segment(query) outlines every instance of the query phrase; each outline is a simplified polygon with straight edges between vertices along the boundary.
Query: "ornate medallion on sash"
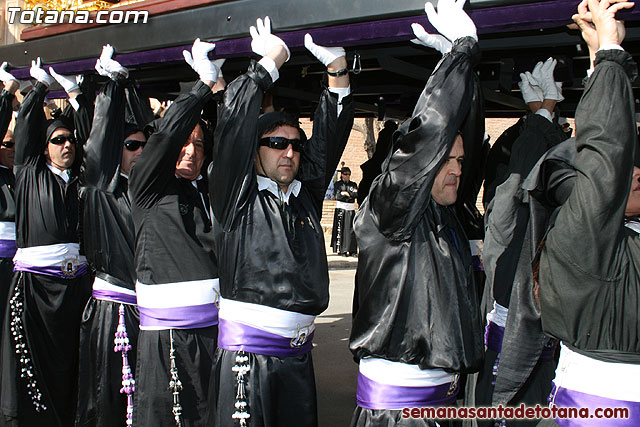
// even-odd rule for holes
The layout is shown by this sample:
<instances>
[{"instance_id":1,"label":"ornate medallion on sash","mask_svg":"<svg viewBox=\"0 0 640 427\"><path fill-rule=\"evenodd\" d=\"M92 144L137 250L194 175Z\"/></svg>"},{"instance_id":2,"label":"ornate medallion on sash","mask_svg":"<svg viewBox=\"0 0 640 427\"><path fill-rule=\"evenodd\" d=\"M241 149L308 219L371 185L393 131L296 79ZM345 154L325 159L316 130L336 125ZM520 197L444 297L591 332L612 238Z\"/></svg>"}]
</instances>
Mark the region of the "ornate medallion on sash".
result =
<instances>
[{"instance_id":1,"label":"ornate medallion on sash","mask_svg":"<svg viewBox=\"0 0 640 427\"><path fill-rule=\"evenodd\" d=\"M459 374L452 374L440 369L431 369L423 370L417 365L413 365L376 358L365 358L360 360L357 384L357 404L362 408L373 409L399 410L404 408L421 407L435 407L446 406L454 403L459 390Z\"/></svg>"},{"instance_id":2,"label":"ornate medallion on sash","mask_svg":"<svg viewBox=\"0 0 640 427\"><path fill-rule=\"evenodd\" d=\"M312 341L315 328L314 324L315 316L298 313L261 305L220 298L220 317L218 341L218 346L229 351L242 351L269 356L288 357L296 356L306 353L312 349Z\"/></svg>"},{"instance_id":3,"label":"ornate medallion on sash","mask_svg":"<svg viewBox=\"0 0 640 427\"><path fill-rule=\"evenodd\" d=\"M61 243L52 245L38 246L18 249L14 257L14 270L46 275L67 279L72 279L83 275L88 272L88 268L86 258L79 253L79 243Z\"/></svg>"},{"instance_id":4,"label":"ornate medallion on sash","mask_svg":"<svg viewBox=\"0 0 640 427\"><path fill-rule=\"evenodd\" d=\"M149 285L136 282L137 301L140 314L140 330L191 329L212 326L218 324L218 312L217 301L219 297L219 282L217 278L182 282Z\"/></svg>"}]
</instances>

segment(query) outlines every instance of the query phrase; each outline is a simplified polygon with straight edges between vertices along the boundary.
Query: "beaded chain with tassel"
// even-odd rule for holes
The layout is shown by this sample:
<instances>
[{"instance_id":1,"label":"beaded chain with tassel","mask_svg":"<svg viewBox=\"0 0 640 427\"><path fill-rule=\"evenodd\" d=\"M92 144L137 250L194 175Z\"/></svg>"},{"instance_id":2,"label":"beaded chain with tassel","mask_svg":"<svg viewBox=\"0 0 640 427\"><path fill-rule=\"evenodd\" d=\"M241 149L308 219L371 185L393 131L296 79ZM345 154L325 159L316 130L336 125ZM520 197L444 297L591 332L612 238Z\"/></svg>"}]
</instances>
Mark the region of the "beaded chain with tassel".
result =
<instances>
[{"instance_id":1,"label":"beaded chain with tassel","mask_svg":"<svg viewBox=\"0 0 640 427\"><path fill-rule=\"evenodd\" d=\"M235 406L236 410L232 416L233 419L239 421L239 426L243 427L247 427L247 420L251 417L248 408L245 386L246 382L245 376L250 370L249 359L244 351L240 351L236 356L236 363L232 369L232 371L236 373L237 377L237 389Z\"/></svg>"},{"instance_id":2,"label":"beaded chain with tassel","mask_svg":"<svg viewBox=\"0 0 640 427\"><path fill-rule=\"evenodd\" d=\"M42 412L47 410L46 406L42 401L42 394L38 386L29 350L27 346L24 334L24 326L22 321L22 317L24 306L24 299L22 293L24 283L24 279L21 275L15 288L14 294L10 300L11 318L11 330L15 344L15 350L19 360L19 364L21 369L20 376L26 380L27 393L37 412Z\"/></svg>"},{"instance_id":3,"label":"beaded chain with tassel","mask_svg":"<svg viewBox=\"0 0 640 427\"><path fill-rule=\"evenodd\" d=\"M175 352L173 334L172 335L173 330L170 328L170 369L171 379L169 385L173 395L173 405L172 412L177 426L182 427L182 407L180 403L179 393L182 389L182 384L178 376L178 372L175 360Z\"/></svg>"},{"instance_id":4,"label":"beaded chain with tassel","mask_svg":"<svg viewBox=\"0 0 640 427\"><path fill-rule=\"evenodd\" d=\"M130 365L129 365L127 353L132 350L126 329L125 318L124 304L120 304L119 309L119 321L115 335L114 344L114 352L122 352L122 387L119 393L127 395L127 403L126 426L132 426L133 422L133 394L135 391L135 382Z\"/></svg>"}]
</instances>

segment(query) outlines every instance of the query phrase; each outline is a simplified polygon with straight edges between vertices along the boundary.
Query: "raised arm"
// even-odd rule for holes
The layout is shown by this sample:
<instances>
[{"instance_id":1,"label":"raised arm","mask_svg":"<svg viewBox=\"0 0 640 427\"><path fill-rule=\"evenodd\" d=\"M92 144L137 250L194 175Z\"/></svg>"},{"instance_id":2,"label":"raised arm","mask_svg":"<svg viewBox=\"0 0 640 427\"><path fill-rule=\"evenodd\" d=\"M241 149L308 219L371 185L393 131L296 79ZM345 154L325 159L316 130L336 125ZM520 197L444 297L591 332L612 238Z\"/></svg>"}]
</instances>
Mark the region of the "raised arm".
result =
<instances>
[{"instance_id":1,"label":"raised arm","mask_svg":"<svg viewBox=\"0 0 640 427\"><path fill-rule=\"evenodd\" d=\"M89 101L80 88L79 83L83 78L81 75L77 76L66 76L58 74L53 66L48 69L51 75L63 88L67 93L69 97L69 102L73 109L73 118L76 136L80 145L84 145L90 134L93 117L94 107L93 103Z\"/></svg>"},{"instance_id":2,"label":"raised arm","mask_svg":"<svg viewBox=\"0 0 640 427\"><path fill-rule=\"evenodd\" d=\"M305 145L300 167L299 178L311 193L316 203L316 207L320 212L325 193L344 150L353 124L354 110L350 87L347 62L344 49L340 47L326 47L315 44L309 33L305 37L305 46L315 57L327 67L329 87L322 93L320 101L314 113L313 120L313 135Z\"/></svg>"},{"instance_id":3,"label":"raised arm","mask_svg":"<svg viewBox=\"0 0 640 427\"><path fill-rule=\"evenodd\" d=\"M108 60L113 61L109 55L108 59L102 55L96 68L100 74L109 76L110 80L104 85L96 99L94 116L90 134L84 150L84 158L80 176L82 185L94 187L106 191L114 191L119 178L118 173L122 155L125 119L125 71L117 72L111 75L106 72L102 63ZM111 68L118 68L112 65Z\"/></svg>"},{"instance_id":4,"label":"raised arm","mask_svg":"<svg viewBox=\"0 0 640 427\"><path fill-rule=\"evenodd\" d=\"M227 85L221 103L218 108L218 121L215 132L214 163L210 178L212 206L215 217L224 230L230 230L252 194L257 191L256 173L253 161L257 145L257 124L264 93L278 78L278 68L289 58L289 52L283 41L270 32L270 20L266 17L263 24L262 19L258 19L257 26L250 29L253 38L252 49L259 55L263 56L259 63L251 62L248 71Z\"/></svg>"},{"instance_id":5,"label":"raised arm","mask_svg":"<svg viewBox=\"0 0 640 427\"><path fill-rule=\"evenodd\" d=\"M439 0L438 13L434 18L431 2L424 5L431 22L448 40L455 40L449 53L445 54L430 77L410 119L394 133L392 154L388 162L383 165L382 174L372 186L368 200L371 212L374 216L381 232L390 238L400 240L409 238L415 224L426 207L431 195L431 189L434 178L453 145L456 134L468 114L477 82L472 63L479 53L474 25L462 8L462 2L456 3L451 0Z\"/></svg>"},{"instance_id":6,"label":"raised arm","mask_svg":"<svg viewBox=\"0 0 640 427\"><path fill-rule=\"evenodd\" d=\"M598 35L601 50L596 54L595 69L588 82L576 113L576 126L578 130L576 138L577 155L575 161L576 175L573 189L566 203L562 207L548 241L560 257L578 266L584 271L604 280L611 278L616 274L618 266L614 258L619 250L620 235L624 232L624 213L630 190L634 156L637 144L634 101L629 75L637 75L637 68L629 54L620 49L616 31L615 11L633 4L590 2L589 6ZM602 46L611 48L602 51Z\"/></svg>"},{"instance_id":7,"label":"raised arm","mask_svg":"<svg viewBox=\"0 0 640 427\"><path fill-rule=\"evenodd\" d=\"M7 63L4 61L0 67L0 79L4 84L4 88L0 94L0 141L5 136L12 118L13 108L13 102L15 99L15 93L19 87L19 83L16 78L7 71Z\"/></svg>"},{"instance_id":8,"label":"raised arm","mask_svg":"<svg viewBox=\"0 0 640 427\"><path fill-rule=\"evenodd\" d=\"M34 87L27 95L23 101L16 120L15 135L15 139L16 143L15 147L14 168L16 175L21 168L28 163L36 162L43 154L46 143L44 129L45 117L43 105L44 105L44 99L49 87L53 80L41 66L41 61L39 57L37 60L32 61L31 74L38 81Z\"/></svg>"},{"instance_id":9,"label":"raised arm","mask_svg":"<svg viewBox=\"0 0 640 427\"><path fill-rule=\"evenodd\" d=\"M189 94L182 95L175 100L162 118L156 122L157 126L156 131L150 138L145 148L132 169L129 187L132 202L143 208L148 208L153 204L163 195L167 185L175 175L176 163L182 148L198 122L203 106L212 96L212 89L217 79L217 71L207 57L208 53L213 49L215 45L202 42L198 38L192 49L193 56L191 65L196 69L200 78Z\"/></svg>"}]
</instances>

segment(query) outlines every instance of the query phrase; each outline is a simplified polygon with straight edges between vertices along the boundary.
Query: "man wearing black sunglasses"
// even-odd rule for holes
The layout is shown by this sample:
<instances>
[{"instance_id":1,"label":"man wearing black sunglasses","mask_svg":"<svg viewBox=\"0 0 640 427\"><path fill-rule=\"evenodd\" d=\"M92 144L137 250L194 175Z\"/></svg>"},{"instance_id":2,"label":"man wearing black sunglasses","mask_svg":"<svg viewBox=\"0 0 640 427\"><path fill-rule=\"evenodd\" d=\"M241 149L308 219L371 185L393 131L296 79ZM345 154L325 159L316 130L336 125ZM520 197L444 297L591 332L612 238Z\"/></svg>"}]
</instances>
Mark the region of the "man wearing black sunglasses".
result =
<instances>
[{"instance_id":1,"label":"man wearing black sunglasses","mask_svg":"<svg viewBox=\"0 0 640 427\"><path fill-rule=\"evenodd\" d=\"M146 123L125 123L125 108L140 108L144 105L141 101L129 102L125 95L128 71L112 58L113 48L107 44L97 62L96 70L109 79L97 96L91 132L86 143L80 177L81 188L80 195L83 205L83 246L87 259L96 273L93 285L92 297L84 309L80 334L79 377L78 384L79 396L76 414L76 425L102 427L124 425L132 416L132 408L139 320L135 289L136 274L134 261L135 245L134 228L128 191L128 176L146 141L145 135L140 130Z\"/></svg>"},{"instance_id":2,"label":"man wearing black sunglasses","mask_svg":"<svg viewBox=\"0 0 640 427\"><path fill-rule=\"evenodd\" d=\"M216 354L208 425L231 426L237 418L248 419L248 425L268 427L283 426L313 427L317 425L316 394L311 353L315 317L326 309L328 302L328 275L323 233L320 223L324 194L346 144L353 120L353 106L349 92L349 80L344 49L317 46L308 34L304 45L327 67L329 88L323 92L314 115L313 136L307 141L296 118L281 112L272 112L259 117L264 92L279 78L278 70L289 57L289 50L281 39L271 34L268 16L250 30L253 38L252 49L263 58L257 63L252 61L248 71L228 85L219 110L213 168L210 172L212 205L217 222L214 227L220 277L219 346Z\"/></svg>"},{"instance_id":3,"label":"man wearing black sunglasses","mask_svg":"<svg viewBox=\"0 0 640 427\"><path fill-rule=\"evenodd\" d=\"M16 421L21 425L72 425L74 421L76 394L80 323L83 309L90 295L90 277L85 257L80 252L78 237L79 207L77 174L71 169L77 152L71 126L59 120L46 121L43 110L44 98L53 79L41 66L39 59L32 62L31 74L37 81L34 88L24 99L16 121L15 171L16 179L16 238L18 249L14 258L15 268L19 273L19 279L11 291L10 308L5 319L2 346L2 371L1 408L5 419ZM31 376L21 380L19 372L31 372Z\"/></svg>"}]
</instances>

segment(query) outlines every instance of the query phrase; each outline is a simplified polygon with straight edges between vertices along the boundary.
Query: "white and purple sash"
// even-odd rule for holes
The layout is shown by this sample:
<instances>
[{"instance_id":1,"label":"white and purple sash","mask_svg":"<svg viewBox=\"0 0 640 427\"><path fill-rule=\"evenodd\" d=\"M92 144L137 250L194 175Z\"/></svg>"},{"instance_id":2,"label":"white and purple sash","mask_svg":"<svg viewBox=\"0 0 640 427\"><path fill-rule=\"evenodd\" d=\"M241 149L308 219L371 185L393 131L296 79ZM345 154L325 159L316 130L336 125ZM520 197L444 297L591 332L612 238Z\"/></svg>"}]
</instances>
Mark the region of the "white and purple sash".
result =
<instances>
[{"instance_id":1,"label":"white and purple sash","mask_svg":"<svg viewBox=\"0 0 640 427\"><path fill-rule=\"evenodd\" d=\"M87 259L79 253L79 243L61 243L56 244L23 248L18 248L16 253L13 259L14 263L14 271L21 271L68 279L76 278L88 273Z\"/></svg>"},{"instance_id":2,"label":"white and purple sash","mask_svg":"<svg viewBox=\"0 0 640 427\"><path fill-rule=\"evenodd\" d=\"M448 373L441 369L431 369L423 370L417 365L413 365L376 358L365 358L360 360L357 384L357 404L362 408L373 409L399 410L404 408L423 407L437 407L450 405L455 402L458 391L458 383L459 375Z\"/></svg>"},{"instance_id":3,"label":"white and purple sash","mask_svg":"<svg viewBox=\"0 0 640 427\"><path fill-rule=\"evenodd\" d=\"M344 202L340 201L336 201L336 206L334 206L338 209L342 209L346 211L354 211L355 209L355 203Z\"/></svg>"},{"instance_id":4,"label":"white and purple sash","mask_svg":"<svg viewBox=\"0 0 640 427\"><path fill-rule=\"evenodd\" d=\"M217 301L219 297L219 282L217 278L192 281L148 285L137 282L136 286L137 302L140 314L140 330L192 329L212 326L218 324L218 312Z\"/></svg>"},{"instance_id":5,"label":"white and purple sash","mask_svg":"<svg viewBox=\"0 0 640 427\"><path fill-rule=\"evenodd\" d=\"M312 348L312 341L315 328L314 324L315 316L298 313L261 305L220 298L218 346L229 351L245 351L256 354L283 357L292 357L308 353Z\"/></svg>"},{"instance_id":6,"label":"white and purple sash","mask_svg":"<svg viewBox=\"0 0 640 427\"><path fill-rule=\"evenodd\" d=\"M640 365L634 364L614 363L597 360L575 352L561 344L560 360L556 369L556 376L553 382L553 389L550 399L550 405L561 407L589 408L589 414L594 415L597 408L627 408L629 412L629 418L623 419L600 419L596 418L584 419L554 419L560 426L569 427L590 425L625 426L640 426Z\"/></svg>"},{"instance_id":7,"label":"white and purple sash","mask_svg":"<svg viewBox=\"0 0 640 427\"><path fill-rule=\"evenodd\" d=\"M136 293L135 291L113 284L99 277L95 277L92 290L92 296L96 299L132 305L137 305Z\"/></svg>"},{"instance_id":8,"label":"white and purple sash","mask_svg":"<svg viewBox=\"0 0 640 427\"><path fill-rule=\"evenodd\" d=\"M15 223L6 221L0 221L0 258L13 258L17 250L15 239L16 238Z\"/></svg>"},{"instance_id":9,"label":"white and purple sash","mask_svg":"<svg viewBox=\"0 0 640 427\"><path fill-rule=\"evenodd\" d=\"M472 259L472 263L474 271L484 271L484 268L482 260L483 240L469 240L471 251Z\"/></svg>"}]
</instances>

